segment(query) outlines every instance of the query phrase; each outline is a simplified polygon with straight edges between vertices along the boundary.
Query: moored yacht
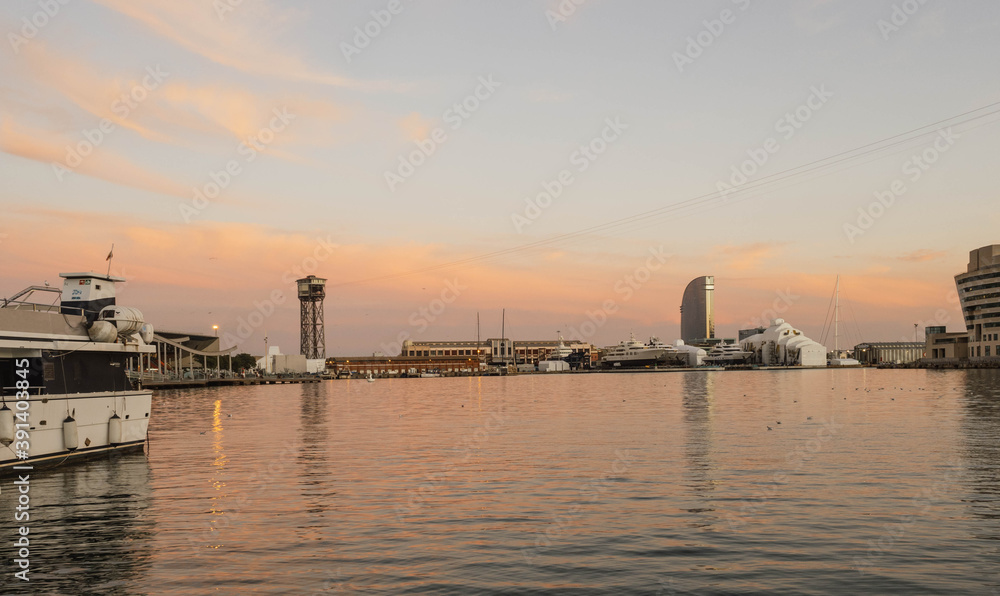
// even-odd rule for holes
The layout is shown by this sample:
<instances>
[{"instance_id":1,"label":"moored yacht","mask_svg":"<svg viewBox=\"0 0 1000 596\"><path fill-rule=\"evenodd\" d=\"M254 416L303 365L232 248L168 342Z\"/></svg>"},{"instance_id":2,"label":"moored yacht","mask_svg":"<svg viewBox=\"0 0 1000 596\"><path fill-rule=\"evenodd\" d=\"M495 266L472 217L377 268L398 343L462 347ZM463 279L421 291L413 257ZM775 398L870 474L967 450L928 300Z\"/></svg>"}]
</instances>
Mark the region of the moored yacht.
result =
<instances>
[{"instance_id":1,"label":"moored yacht","mask_svg":"<svg viewBox=\"0 0 1000 596\"><path fill-rule=\"evenodd\" d=\"M138 389L129 380L128 369L145 355L156 353L151 343L153 331L137 309L116 306L115 284L125 279L92 273L63 273L63 290L46 286L32 286L0 302L0 447L0 473L11 472L13 467L36 466L114 450L141 449L146 440L151 407L151 391ZM51 294L62 294L57 304Z\"/></svg>"},{"instance_id":2,"label":"moored yacht","mask_svg":"<svg viewBox=\"0 0 1000 596\"><path fill-rule=\"evenodd\" d=\"M724 343L712 347L707 353L703 360L705 365L733 365L746 363L752 355L750 352L744 351L738 344Z\"/></svg>"},{"instance_id":3,"label":"moored yacht","mask_svg":"<svg viewBox=\"0 0 1000 596\"><path fill-rule=\"evenodd\" d=\"M616 346L608 347L603 360L603 366L608 367L620 368L681 364L681 357L679 353L674 347L662 343L656 338L651 338L650 343L646 344L635 339L632 333L629 340L623 341Z\"/></svg>"}]
</instances>

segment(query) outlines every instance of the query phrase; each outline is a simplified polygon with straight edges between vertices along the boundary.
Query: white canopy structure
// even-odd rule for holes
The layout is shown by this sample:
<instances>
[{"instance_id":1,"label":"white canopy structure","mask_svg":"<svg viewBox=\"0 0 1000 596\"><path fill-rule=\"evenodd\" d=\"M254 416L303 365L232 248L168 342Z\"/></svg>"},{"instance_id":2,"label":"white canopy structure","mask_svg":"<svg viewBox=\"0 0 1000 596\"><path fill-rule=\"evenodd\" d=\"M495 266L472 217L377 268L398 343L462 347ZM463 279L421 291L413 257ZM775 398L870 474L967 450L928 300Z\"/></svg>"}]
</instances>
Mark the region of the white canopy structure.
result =
<instances>
[{"instance_id":1,"label":"white canopy structure","mask_svg":"<svg viewBox=\"0 0 1000 596\"><path fill-rule=\"evenodd\" d=\"M756 364L768 366L826 366L826 348L820 344L804 336L801 331L794 328L781 318L772 321L769 327L761 333L745 338L741 343L741 349L753 354L752 361Z\"/></svg>"},{"instance_id":2,"label":"white canopy structure","mask_svg":"<svg viewBox=\"0 0 1000 596\"><path fill-rule=\"evenodd\" d=\"M686 345L684 341L679 339L675 342L674 346L677 351L683 353L687 360L686 365L692 367L702 366L704 363L704 359L707 354L706 350L693 346Z\"/></svg>"}]
</instances>

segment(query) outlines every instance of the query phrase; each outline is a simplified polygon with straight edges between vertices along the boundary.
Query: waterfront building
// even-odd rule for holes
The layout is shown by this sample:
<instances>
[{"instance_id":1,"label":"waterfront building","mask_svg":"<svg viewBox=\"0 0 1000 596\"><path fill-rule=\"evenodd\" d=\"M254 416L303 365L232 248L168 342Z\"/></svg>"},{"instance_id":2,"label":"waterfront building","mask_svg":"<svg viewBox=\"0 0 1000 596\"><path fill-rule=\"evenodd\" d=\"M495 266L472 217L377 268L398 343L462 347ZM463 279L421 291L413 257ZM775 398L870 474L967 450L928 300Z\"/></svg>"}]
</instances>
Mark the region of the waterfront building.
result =
<instances>
[{"instance_id":1,"label":"waterfront building","mask_svg":"<svg viewBox=\"0 0 1000 596\"><path fill-rule=\"evenodd\" d=\"M801 331L779 318L772 321L770 326L760 333L746 338L739 345L743 351L751 353L750 363L768 366L827 366L826 347L803 335Z\"/></svg>"},{"instance_id":2,"label":"waterfront building","mask_svg":"<svg viewBox=\"0 0 1000 596\"><path fill-rule=\"evenodd\" d=\"M404 357L468 357L480 359L489 364L514 364L515 360L519 364L530 364L535 365L556 355L560 350L560 340L537 340L523 341L506 338L491 338L482 342L472 341L404 341L400 355ZM566 359L572 363L577 362L586 367L590 367L597 357L597 349L591 344L575 340L563 340L562 350L570 349L570 354Z\"/></svg>"},{"instance_id":3,"label":"waterfront building","mask_svg":"<svg viewBox=\"0 0 1000 596\"><path fill-rule=\"evenodd\" d=\"M967 271L955 276L955 281L968 335L968 357L971 361L982 360L998 361L1000 354L1000 245L991 245L971 251Z\"/></svg>"},{"instance_id":4,"label":"waterfront building","mask_svg":"<svg viewBox=\"0 0 1000 596\"><path fill-rule=\"evenodd\" d=\"M686 366L693 367L701 366L704 364L704 360L707 354L707 350L694 346L689 346L685 344L683 340L676 340L674 344L674 348L683 355Z\"/></svg>"},{"instance_id":5,"label":"waterfront building","mask_svg":"<svg viewBox=\"0 0 1000 596\"><path fill-rule=\"evenodd\" d=\"M923 358L926 346L925 342L869 342L855 345L852 356L863 365L894 364L906 364L914 362Z\"/></svg>"},{"instance_id":6,"label":"waterfront building","mask_svg":"<svg viewBox=\"0 0 1000 596\"><path fill-rule=\"evenodd\" d=\"M690 282L683 293L681 309L681 339L688 345L712 345L715 337L714 312L714 276L705 276L694 279Z\"/></svg>"},{"instance_id":7,"label":"waterfront building","mask_svg":"<svg viewBox=\"0 0 1000 596\"><path fill-rule=\"evenodd\" d=\"M951 365L961 360L967 360L969 356L969 332L948 333L944 327L927 327L925 331L925 339L924 358L934 360L941 364L948 360Z\"/></svg>"},{"instance_id":8,"label":"waterfront building","mask_svg":"<svg viewBox=\"0 0 1000 596\"><path fill-rule=\"evenodd\" d=\"M370 374L375 377L416 376L431 374L481 374L487 367L474 356L435 356L431 357L379 356L371 357L332 357L326 359L327 372L340 377L365 377Z\"/></svg>"},{"instance_id":9,"label":"waterfront building","mask_svg":"<svg viewBox=\"0 0 1000 596\"><path fill-rule=\"evenodd\" d=\"M220 349L220 338L216 335L156 330L150 343L156 349L154 354L146 355L138 370L139 377L143 382L172 381L190 379L207 378L221 374L224 370L231 374L232 353L237 349L235 345L225 349Z\"/></svg>"}]
</instances>

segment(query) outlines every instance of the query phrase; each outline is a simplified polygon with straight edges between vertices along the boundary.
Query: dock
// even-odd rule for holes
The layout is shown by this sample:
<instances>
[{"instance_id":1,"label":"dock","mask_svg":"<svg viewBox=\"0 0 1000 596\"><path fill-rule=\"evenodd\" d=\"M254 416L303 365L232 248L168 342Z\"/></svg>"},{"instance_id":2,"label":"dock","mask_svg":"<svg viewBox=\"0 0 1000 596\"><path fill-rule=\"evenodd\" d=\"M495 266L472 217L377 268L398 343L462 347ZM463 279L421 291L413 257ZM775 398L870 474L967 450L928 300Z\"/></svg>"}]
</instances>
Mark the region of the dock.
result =
<instances>
[{"instance_id":1,"label":"dock","mask_svg":"<svg viewBox=\"0 0 1000 596\"><path fill-rule=\"evenodd\" d=\"M194 379L172 380L152 380L142 383L142 388L157 390L213 387L228 386L263 385L318 383L323 379L315 376L291 376L289 377L230 378Z\"/></svg>"}]
</instances>

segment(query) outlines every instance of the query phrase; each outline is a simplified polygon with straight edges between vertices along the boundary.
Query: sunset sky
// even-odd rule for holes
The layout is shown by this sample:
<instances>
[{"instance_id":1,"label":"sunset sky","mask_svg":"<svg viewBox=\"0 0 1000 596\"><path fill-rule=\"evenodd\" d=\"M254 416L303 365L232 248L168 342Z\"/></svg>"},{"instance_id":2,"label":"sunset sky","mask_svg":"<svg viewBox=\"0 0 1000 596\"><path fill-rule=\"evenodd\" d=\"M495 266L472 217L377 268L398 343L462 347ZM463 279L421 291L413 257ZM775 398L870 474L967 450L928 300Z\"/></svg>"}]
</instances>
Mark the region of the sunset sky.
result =
<instances>
[{"instance_id":1,"label":"sunset sky","mask_svg":"<svg viewBox=\"0 0 1000 596\"><path fill-rule=\"evenodd\" d=\"M475 339L478 311L484 337L498 337L505 307L508 337L546 340L601 320L587 340L609 346L629 336L676 339L682 290L697 275L716 276L717 336L728 337L775 312L818 341L838 273L842 280L842 342L912 339L914 323L962 329L952 278L966 267L969 250L1000 242L996 180L1000 86L1000 3L871 0L763 3L753 0L671 3L649 0L379 1L145 0L9 0L0 4L0 297L71 271L103 271L113 243L112 272L127 278L118 302L140 308L158 329L211 333L213 324L243 351L262 354L265 334L286 353L298 353L298 305L290 279L309 273L330 279L326 313L328 356L391 352L399 339ZM830 157L811 171L792 170Z\"/></svg>"}]
</instances>

